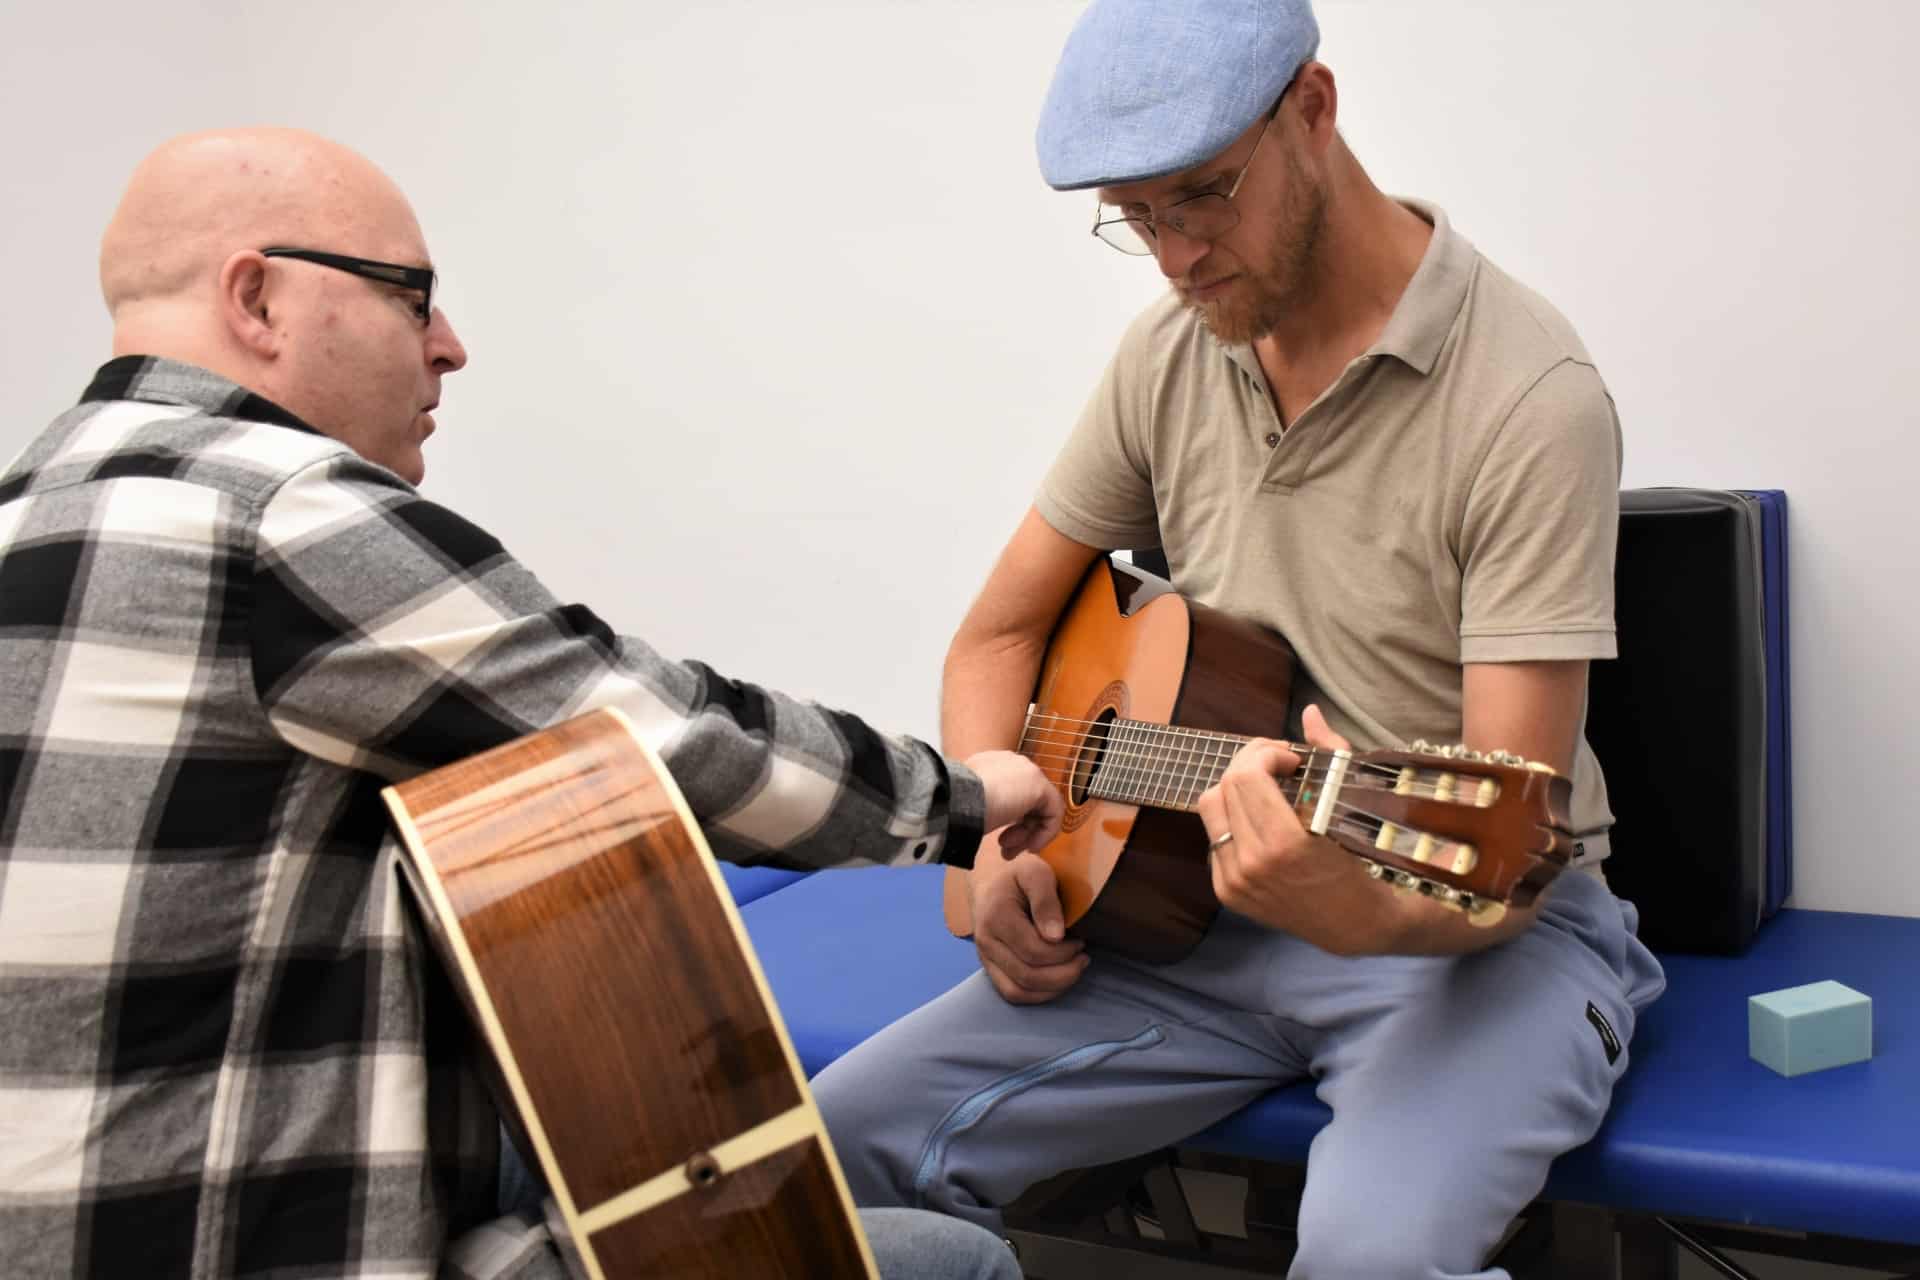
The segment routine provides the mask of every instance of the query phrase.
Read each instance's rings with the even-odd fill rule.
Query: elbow
[[[1025,626],[1006,628],[977,627],[964,622],[949,646],[943,667],[944,674],[949,677],[987,665],[994,666],[1026,661],[1036,662],[1045,649],[1047,631],[1045,627]]]

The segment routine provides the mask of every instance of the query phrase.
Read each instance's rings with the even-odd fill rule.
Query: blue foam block
[[[1823,981],[1748,997],[1750,1057],[1788,1077],[1865,1060],[1872,1056],[1872,1003],[1869,997],[1836,981]]]

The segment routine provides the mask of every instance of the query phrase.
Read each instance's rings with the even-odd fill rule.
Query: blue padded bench
[[[1920,1270],[1920,992],[1912,974],[1920,956],[1920,919],[1787,909],[1766,923],[1743,956],[1664,955],[1670,990],[1644,1015],[1631,1048],[1634,1060],[1606,1124],[1591,1143],[1557,1161],[1542,1199],[1567,1209],[1552,1218],[1556,1249],[1578,1248],[1579,1257],[1557,1259],[1553,1275],[1615,1275],[1615,1247],[1636,1276],[1673,1276],[1676,1248],[1695,1241]],[[939,923],[940,871],[928,870],[824,871],[749,901],[741,910],[801,1059],[810,1076],[878,1030],[966,977],[977,966],[971,944],[948,937]],[[1829,977],[1873,996],[1874,1056],[1871,1061],[1788,1079],[1747,1057],[1747,996]],[[1305,1083],[1275,1091],[1185,1143],[1176,1156],[1234,1157],[1287,1166],[1304,1161],[1309,1142],[1330,1114]],[[1208,1275],[1186,1254],[1176,1275]],[[1168,1245],[1141,1241],[1139,1248],[1170,1253]],[[1869,1248],[1865,1241],[1915,1248]]]
[[[736,905],[742,906],[792,883],[812,873],[757,866],[739,866],[721,861],[718,866]]]

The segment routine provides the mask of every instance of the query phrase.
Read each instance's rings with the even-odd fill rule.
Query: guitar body
[[[1203,824],[1196,813],[1098,799],[1075,783],[1099,767],[1100,724],[1116,718],[1253,736],[1284,736],[1295,658],[1288,644],[1272,630],[1181,598],[1164,582],[1102,557],[1096,560],[1056,625],[1038,674],[1031,720],[1081,726],[1079,733],[1051,733],[1020,748],[1061,781],[1067,804],[1061,834],[1040,852],[1058,877],[1069,934],[1149,962],[1170,964],[1193,950],[1217,913]],[[949,870],[943,905],[948,927],[963,937],[972,932],[966,871]]]
[[[542,1172],[570,1228],[580,1267],[595,1280],[632,1277],[875,1276],[874,1265],[824,1127],[736,910],[697,826],[666,772],[619,712],[601,710],[385,790],[405,847],[402,866],[436,947],[487,1049],[497,1101],[531,1166]]]

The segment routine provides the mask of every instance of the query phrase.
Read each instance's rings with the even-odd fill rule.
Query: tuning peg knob
[[[1467,909],[1468,922],[1475,927],[1490,927],[1499,923],[1507,913],[1507,907],[1501,902],[1475,899]]]

